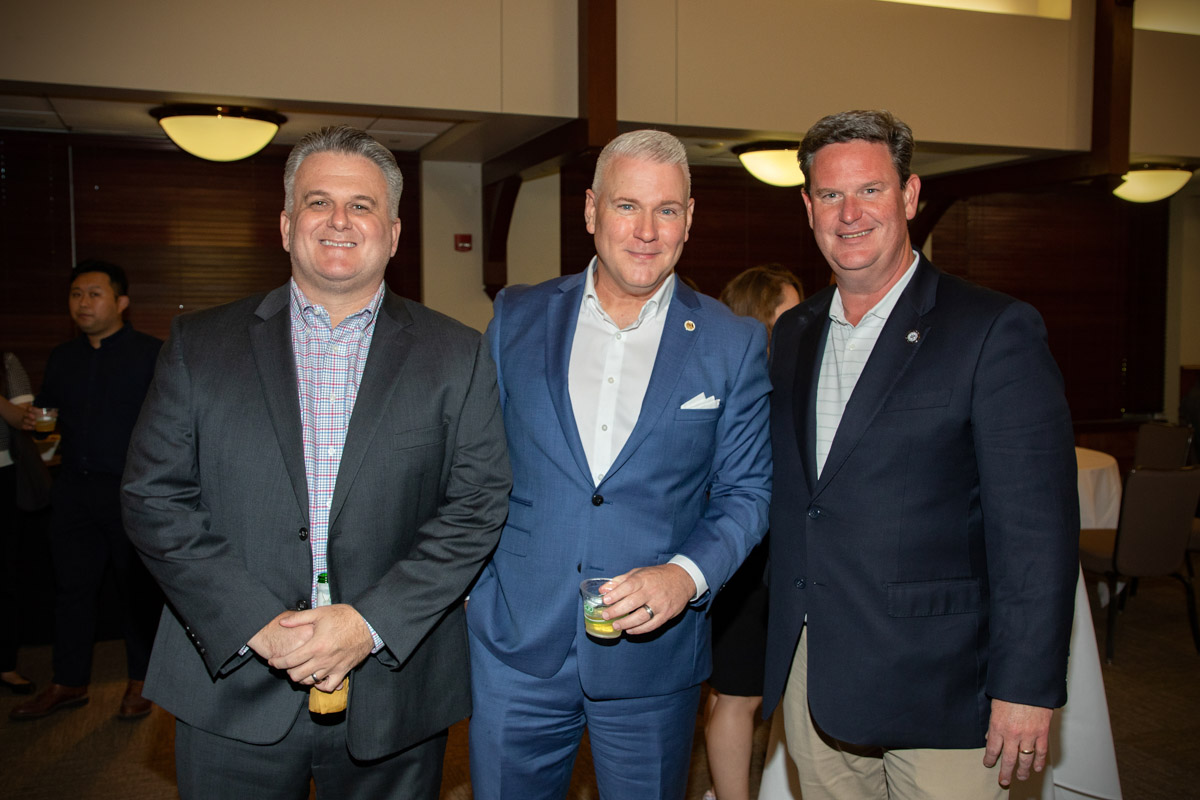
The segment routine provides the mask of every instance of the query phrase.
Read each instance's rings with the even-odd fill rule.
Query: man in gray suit
[[[447,726],[471,713],[462,597],[496,542],[506,513],[510,478],[494,367],[478,333],[387,290],[382,277],[398,242],[401,174],[391,153],[361,131],[337,126],[308,135],[294,148],[287,162],[281,234],[293,266],[290,283],[269,293],[175,319],[131,444],[124,484],[124,510],[130,537],[168,598],[154,648],[144,694],[176,716],[176,762],[181,797],[305,798],[314,779],[319,798],[438,798]],[[308,710],[310,689],[332,694],[349,678],[347,709],[318,715]],[[321,605],[318,576],[327,574],[332,605]]]

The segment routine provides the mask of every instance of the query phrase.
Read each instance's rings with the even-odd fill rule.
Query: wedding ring
[[[313,674],[309,674],[314,683],[320,683],[321,679],[316,676],[314,672]]]
[[[1020,748],[1019,753],[1023,755],[1033,755],[1035,751],[1033,750],[1027,750],[1021,749]]]
[[[650,619],[653,619],[654,615],[653,609],[646,603],[643,607],[649,615]]]

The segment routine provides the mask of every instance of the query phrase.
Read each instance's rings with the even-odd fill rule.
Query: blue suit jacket
[[[498,371],[501,399],[514,476],[508,519],[495,555],[471,593],[467,619],[472,631],[502,662],[533,676],[551,676],[562,666],[573,641],[578,640],[578,664],[584,691],[593,698],[652,696],[680,690],[702,681],[711,669],[710,628],[705,611],[707,595],[654,633],[601,643],[584,634],[578,585],[584,577],[611,577],[636,567],[662,564],[678,553],[693,559],[713,590],[724,584],[764,532],[771,491],[765,332],[761,323],[733,315],[723,305],[676,282],[653,371],[634,430],[599,487],[594,484],[579,436],[568,390],[568,364],[586,277],[581,273],[533,286],[509,287],[497,298],[488,336]],[[717,410],[682,410],[680,406],[701,391],[722,400]]]
[[[971,748],[983,746],[992,698],[1053,708],[1064,704],[1067,654],[1078,565],[1078,506],[1071,420],[1040,316],[1024,303],[941,273],[922,257],[916,273],[899,298],[848,403],[818,481],[815,463],[815,401],[834,288],[825,289],[778,321],[773,347],[772,437],[777,491],[771,511],[770,607],[765,709],[773,708],[783,690],[806,614],[809,640],[808,697],[812,716],[829,735],[855,744],[889,747]]]

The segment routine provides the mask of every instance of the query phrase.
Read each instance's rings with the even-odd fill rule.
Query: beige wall
[[[1094,4],[1075,1],[1071,21],[970,12],[863,0],[744,0],[733,13],[725,0],[618,0],[618,116],[628,121],[800,134],[820,116],[840,109],[886,107],[901,115],[924,141],[1039,148],[1086,150],[1090,145]],[[1200,105],[1178,102],[1190,76],[1200,75],[1200,37],[1138,30],[1135,35],[1133,151],[1200,158]]]
[[[556,174],[525,181],[521,188],[513,215],[508,242],[508,284],[535,284],[560,275],[560,210],[559,201],[560,175]],[[583,198],[579,197],[579,225],[583,225]]]
[[[483,331],[491,317],[491,304],[482,283],[482,255],[481,166],[473,163],[427,161],[422,164],[422,263],[423,302],[428,306]],[[454,250],[454,234],[471,233],[474,248],[468,253]]]
[[[1069,21],[857,0],[745,0],[733,7],[725,0],[618,0],[618,115],[624,121],[799,133],[825,112],[852,107],[888,107],[905,117],[924,141],[1086,150],[1089,132],[1093,3],[1079,0]],[[294,100],[454,111],[574,116],[577,110],[577,5],[567,0],[362,0],[350,15],[317,0],[212,0],[204,4],[118,0],[45,0],[6,4],[0,34],[0,79],[145,91],[279,103]],[[1200,157],[1200,105],[1178,102],[1186,76],[1200,75],[1200,36],[1138,31],[1135,40],[1134,151]]]
[[[1139,30],[1134,32],[1134,65],[1132,101],[1131,148],[1132,153],[1200,159],[1200,105],[1194,102],[1196,94],[1195,86],[1200,77],[1200,36]]]
[[[491,302],[482,286],[482,241],[481,170],[478,164],[428,161],[422,165],[423,197],[422,201],[423,295],[425,304],[481,331],[485,329],[492,316]],[[508,245],[508,284],[535,284],[559,275],[559,175],[553,174],[523,183],[512,218]],[[473,238],[473,250],[467,253],[453,251],[454,233],[470,233]],[[582,221],[582,197],[580,203],[580,225]]]
[[[1171,225],[1167,295],[1167,309],[1165,350],[1164,411],[1169,419],[1177,421],[1180,384],[1178,366],[1200,366],[1200,189],[1178,195],[1171,200]]]
[[[1173,204],[1172,264],[1177,261],[1180,275],[1179,291],[1175,305],[1180,314],[1181,322],[1179,340],[1181,364],[1200,366],[1200,191]]]
[[[567,116],[576,116],[576,5],[560,0],[363,0],[352,7],[332,5],[322,0],[209,0],[204,3],[154,2],[147,0],[44,0],[26,3],[5,3],[0,31],[0,77],[11,80],[247,99],[286,100]]]
[[[861,0],[747,0],[733,9],[723,0],[618,0],[619,50],[619,116],[625,120],[800,133],[823,114],[846,108],[887,107],[904,116],[924,140],[1014,146],[1078,149],[1087,148],[1087,112],[1080,105],[1090,100],[1090,57],[1090,18],[1067,21],[977,13]]]

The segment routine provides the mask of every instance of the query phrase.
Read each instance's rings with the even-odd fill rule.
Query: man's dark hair
[[[911,175],[911,160],[913,149],[913,138],[911,128],[886,110],[855,110],[826,116],[813,125],[806,133],[798,151],[798,160],[805,177],[805,191],[812,186],[811,166],[816,153],[826,145],[860,140],[887,145],[902,188]]]
[[[129,283],[123,268],[117,265],[97,259],[87,259],[77,264],[72,270],[69,282],[73,283],[81,274],[95,272],[103,273],[107,275],[117,297],[128,295]]]

